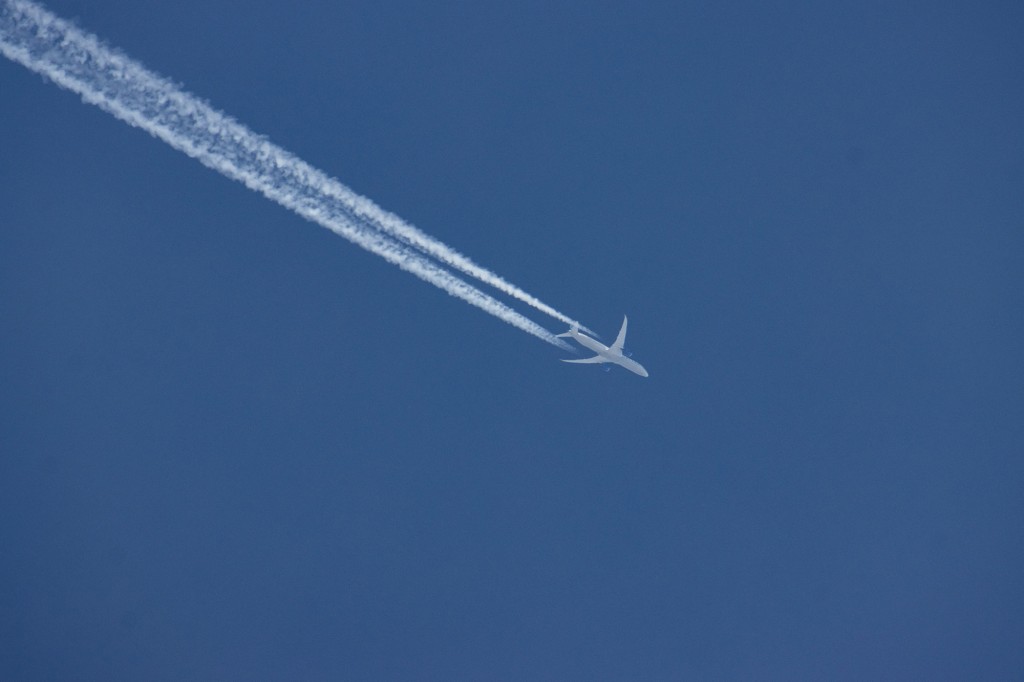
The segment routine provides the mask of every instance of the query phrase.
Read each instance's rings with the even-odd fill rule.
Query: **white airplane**
[[[613,344],[609,347],[579,332],[578,325],[574,324],[568,332],[556,336],[561,337],[571,337],[585,347],[597,353],[594,357],[583,359],[563,359],[564,362],[575,363],[611,363],[619,365],[643,377],[648,377],[648,372],[637,362],[623,355],[623,350],[627,328],[627,317],[624,316],[623,324]]]

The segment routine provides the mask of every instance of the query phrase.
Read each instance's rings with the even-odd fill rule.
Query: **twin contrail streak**
[[[564,322],[574,322],[567,317],[355,192],[131,59],[102,44],[98,38],[80,30],[29,0],[4,0],[0,14],[0,54],[40,74],[127,123],[140,128],[218,172],[249,187],[307,219],[317,223],[420,278],[526,332],[564,349],[569,347],[550,332],[447,270],[443,265],[456,269]]]
[[[545,313],[569,325],[578,325],[580,329],[593,332],[577,321],[561,313],[487,269],[480,266],[451,247],[428,235],[398,216],[379,207],[371,200],[358,194],[334,179],[329,179],[323,190],[342,202],[364,221],[372,223],[374,227],[435,258],[439,261]]]

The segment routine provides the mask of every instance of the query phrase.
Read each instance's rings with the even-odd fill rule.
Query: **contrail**
[[[398,216],[381,208],[370,199],[356,193],[335,179],[329,178],[323,190],[339,200],[364,221],[372,223],[376,228],[425,253],[445,264],[495,288],[504,293],[533,307],[570,326],[574,325],[593,334],[592,330],[546,304],[492,272],[474,262],[451,247],[423,232]]]
[[[129,58],[102,44],[98,39],[27,0],[4,0],[0,17],[0,53],[47,78],[120,119],[147,132],[229,178],[234,179],[309,220],[315,222],[439,288],[557,347],[568,349],[568,345],[537,324],[410,248],[414,247],[448,265],[465,271],[509,294],[565,321],[571,320],[387,212],[310,165]]]

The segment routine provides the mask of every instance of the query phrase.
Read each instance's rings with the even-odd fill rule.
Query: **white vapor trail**
[[[574,325],[587,332],[595,333],[590,329],[539,300],[496,274],[477,264],[451,247],[423,232],[398,216],[381,208],[370,199],[358,194],[334,179],[329,179],[323,190],[338,199],[363,221],[372,223],[374,227],[431,256],[439,261],[545,313],[570,326]]]
[[[544,328],[458,277],[427,256],[474,277],[570,325],[572,320],[386,211],[315,168],[128,57],[102,44],[98,38],[81,30],[29,0],[2,0],[0,7],[0,53],[69,90],[125,122],[142,129],[207,166],[255,191],[449,293],[540,339],[566,350],[570,347]]]

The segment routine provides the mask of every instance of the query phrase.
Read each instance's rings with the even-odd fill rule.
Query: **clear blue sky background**
[[[87,1],[52,0],[48,6],[610,339],[628,312],[630,346],[652,377],[559,363],[564,354],[422,283],[5,60],[0,69],[0,673],[3,679],[361,680],[1020,679],[1024,674],[1024,73],[1024,9],[1019,2],[704,3]]]

